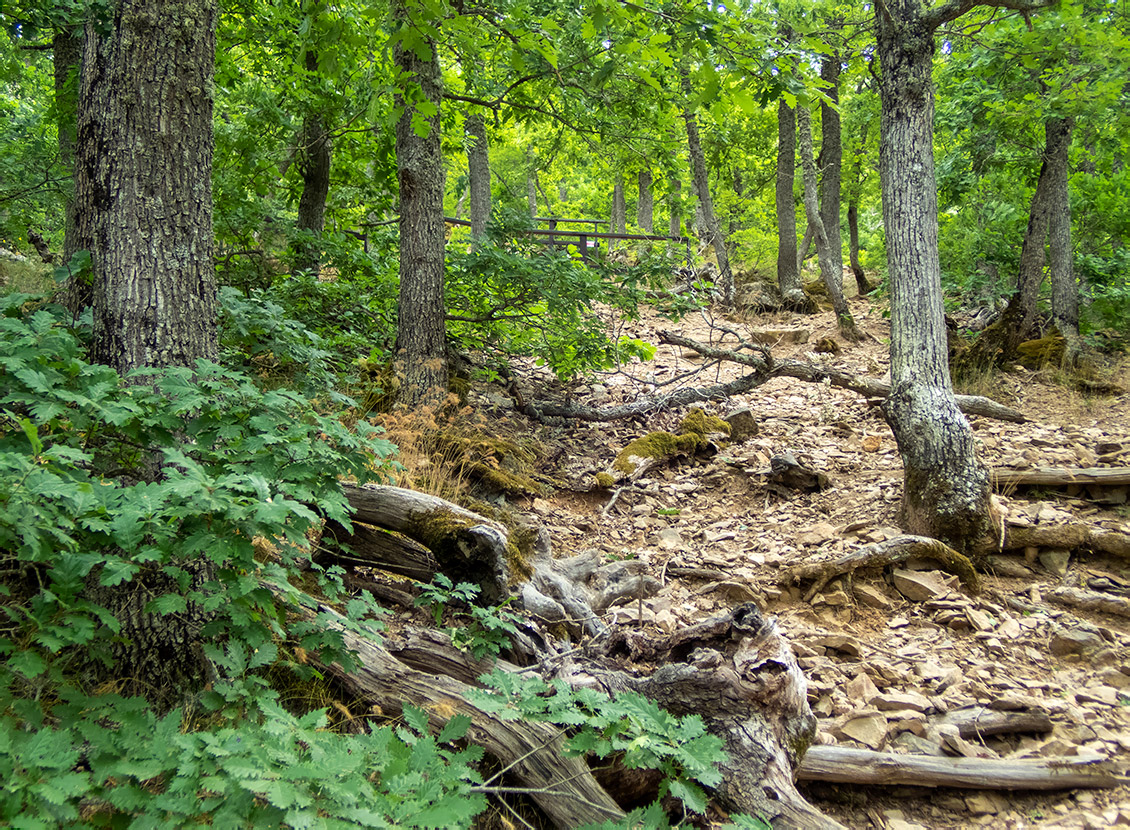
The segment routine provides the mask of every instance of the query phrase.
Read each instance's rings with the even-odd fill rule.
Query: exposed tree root
[[[789,569],[781,578],[782,584],[794,584],[813,579],[813,583],[806,593],[805,600],[809,601],[832,580],[840,576],[853,573],[860,568],[883,567],[903,562],[910,558],[919,557],[936,560],[944,571],[957,575],[966,589],[973,594],[980,592],[980,580],[971,560],[939,540],[921,536],[901,535],[882,542],[867,545],[833,560],[800,564]]]
[[[1043,596],[1048,600],[1060,605],[1087,611],[1100,612],[1130,618],[1130,599],[1102,592],[1062,586],[1044,592]]]

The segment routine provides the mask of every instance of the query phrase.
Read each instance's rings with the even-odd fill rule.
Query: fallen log
[[[1130,484],[1130,467],[1063,468],[1047,467],[1020,470],[1004,467],[998,467],[991,470],[992,482],[996,487],[1017,486],[1063,486],[1075,484],[1111,486]]]
[[[1112,529],[1097,528],[1084,523],[1070,522],[1069,523],[1028,526],[1006,525],[1002,549],[1014,550],[1032,547],[1071,550],[1085,548],[1130,560],[1130,534]]]
[[[834,386],[851,390],[870,398],[886,398],[890,393],[890,383],[879,379],[859,377],[831,367],[788,359],[775,359],[770,362],[754,354],[719,348],[670,332],[664,331],[659,333],[660,342],[692,349],[705,357],[733,362],[750,367],[766,375],[765,381],[772,377],[790,377],[808,382],[827,382]],[[977,415],[1008,422],[1023,423],[1028,420],[1022,413],[983,396],[955,395],[958,407],[966,415]]]
[[[1105,613],[1123,617],[1130,617],[1130,600],[1099,591],[1087,590],[1065,586],[1051,589],[1044,592],[1043,597],[1059,605],[1082,610]]]
[[[787,570],[780,579],[781,584],[790,585],[814,580],[804,598],[808,602],[832,580],[840,576],[853,573],[860,568],[883,567],[903,562],[911,558],[927,558],[937,561],[943,570],[958,576],[965,588],[972,594],[980,593],[980,581],[972,562],[965,556],[938,540],[922,536],[902,535],[864,546],[832,560],[802,563]]]
[[[957,727],[959,736],[966,739],[1002,734],[1031,733],[1046,733],[1052,731],[1053,725],[1049,714],[1042,710],[1000,711],[978,706],[950,711],[935,722],[939,725],[951,725]]]
[[[799,781],[820,781],[872,786],[911,786],[1043,791],[1085,788],[1112,788],[1127,783],[1130,779],[1117,775],[1102,759],[1073,756],[1012,760],[1006,759],[956,758],[920,755],[902,755],[836,746],[813,746],[806,754],[796,774]]]

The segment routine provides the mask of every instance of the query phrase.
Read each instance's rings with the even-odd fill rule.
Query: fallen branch
[[[937,561],[942,569],[957,576],[968,591],[973,594],[980,593],[980,580],[971,561],[941,541],[923,536],[901,535],[884,541],[864,546],[833,560],[804,563],[790,568],[781,578],[781,584],[794,584],[809,580],[815,580],[804,599],[809,601],[832,580],[842,575],[851,574],[860,568],[881,567],[897,564],[916,557],[928,558]]]
[[[1058,587],[1047,591],[1043,594],[1046,599],[1063,606],[1089,611],[1105,613],[1130,618],[1130,600],[1102,592],[1069,587]]]
[[[768,364],[764,358],[752,354],[714,347],[667,331],[659,332],[660,342],[691,349],[708,358],[724,360],[746,366],[766,375],[765,380],[777,376],[790,377],[808,382],[828,382],[834,386],[851,390],[869,398],[886,398],[890,393],[890,384],[881,380],[869,378],[861,378],[834,368],[788,359],[777,359]],[[968,415],[978,415],[999,420],[1017,423],[1026,423],[1026,417],[1018,411],[981,396],[955,395],[959,410]]]
[[[1002,549],[1013,550],[1031,547],[1070,550],[1085,548],[1130,560],[1130,534],[1120,531],[1093,527],[1084,523],[1073,523],[1039,525],[1026,527],[1007,525]]]
[[[1075,756],[1014,760],[1003,759],[949,758],[937,756],[892,754],[837,746],[814,746],[809,749],[797,771],[799,781],[821,781],[862,785],[953,787],[976,789],[1031,790],[1045,791],[1084,788],[1114,788],[1130,780],[1117,775],[1101,760]]]
[[[1024,733],[1043,733],[1052,732],[1053,726],[1049,714],[1042,710],[1012,711],[999,711],[979,706],[951,711],[937,720],[937,724],[957,726],[959,737],[967,739],[975,739],[990,735]]]

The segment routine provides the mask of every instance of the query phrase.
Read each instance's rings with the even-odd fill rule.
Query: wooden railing
[[[634,234],[601,232],[597,230],[597,226],[609,224],[607,220],[593,219],[569,219],[557,217],[534,217],[534,222],[550,224],[548,228],[535,228],[516,232],[516,236],[530,237],[534,242],[556,248],[576,247],[580,259],[587,262],[590,256],[600,252],[601,240],[607,240],[606,245],[615,240],[671,242],[686,245],[687,259],[689,263],[692,257],[692,237],[648,234]],[[592,230],[563,230],[556,226],[561,224],[575,224],[592,225]],[[469,221],[445,217],[446,223],[460,226],[471,227]]]

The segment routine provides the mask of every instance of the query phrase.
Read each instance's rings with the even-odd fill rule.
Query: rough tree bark
[[[406,80],[407,88],[397,93],[396,102],[404,110],[396,126],[396,149],[400,207],[400,238],[398,344],[401,376],[400,402],[408,406],[442,399],[447,387],[447,360],[445,330],[444,291],[445,264],[444,259],[445,228],[443,218],[444,169],[441,142],[440,109],[442,94],[442,81],[434,43],[427,39],[421,46],[431,51],[425,59],[398,40],[394,52],[394,62]],[[393,15],[399,27],[411,26],[405,0],[394,2]],[[420,111],[425,103],[432,114]]]
[[[215,357],[217,342],[212,230],[212,84],[216,11],[214,0],[118,0],[108,32],[91,20],[86,29],[76,148],[81,233],[88,233],[93,273],[94,358],[124,374],[144,367],[193,366],[198,359]],[[185,587],[153,564],[122,585],[103,586],[92,572],[85,593],[88,600],[111,610],[120,624],[120,638],[112,645],[113,673],[158,706],[172,705],[183,692],[202,683],[207,669],[197,642],[207,615],[191,602],[183,614],[165,616],[145,612],[150,599]],[[213,567],[207,558],[175,563],[190,574],[192,590],[210,581]],[[146,463],[145,475],[160,476],[156,459]]]
[[[489,157],[489,147],[485,124],[481,115],[473,114],[466,117],[465,130],[468,140],[468,166],[470,197],[470,213],[472,238],[479,239],[485,235],[491,212],[490,166]]]
[[[212,0],[118,0],[113,32],[101,36],[94,23],[88,24],[80,101],[79,142],[85,183],[93,199],[92,235],[94,331],[93,358],[124,373],[143,366],[193,366],[198,358],[213,357],[217,348],[216,293],[213,260],[211,179],[212,151],[212,80],[216,8]]]
[[[729,260],[726,240],[722,233],[714,208],[709,186],[709,181],[698,123],[693,111],[689,107],[684,109],[683,116],[686,128],[689,154],[692,166],[693,182],[706,231],[707,238],[714,249],[719,271],[719,279],[716,288],[721,303],[726,306],[732,306],[735,298],[735,284]],[[682,79],[684,96],[689,100],[691,95],[689,74],[684,69]]]
[[[537,201],[537,194],[538,186],[536,160],[532,148],[527,148],[527,174],[526,178],[527,196],[527,203],[530,217],[536,217],[538,212]]]
[[[778,247],[777,268],[778,284],[783,304],[787,307],[799,308],[806,305],[806,298],[802,288],[798,265],[795,204],[793,194],[795,176],[796,122],[795,110],[782,98],[778,104],[778,136],[776,186],[776,204]]]
[[[840,218],[842,163],[842,139],[841,120],[837,106],[839,102],[839,80],[841,72],[841,60],[838,52],[824,57],[821,64],[821,78],[825,85],[824,91],[829,100],[821,102],[821,135],[819,200],[820,212],[827,238],[833,273],[842,296],[843,269]]]
[[[1064,366],[1072,366],[1077,362],[1081,347],[1079,332],[1079,288],[1074,274],[1069,193],[1069,152],[1074,124],[1074,118],[1051,118],[1047,124],[1049,192],[1048,219],[1049,243],[1049,268],[1052,290],[1052,310],[1054,327],[1065,340]]]
[[[877,6],[877,39],[881,68],[880,89],[882,101],[880,163],[891,295],[891,356],[892,390],[883,407],[896,439],[904,465],[903,526],[908,532],[942,539],[961,552],[986,549],[995,538],[988,471],[978,458],[971,427],[955,403],[949,373],[937,240],[937,202],[933,155],[933,91],[931,77],[935,27],[965,9],[965,3],[927,9],[921,0],[882,0]]]
[[[654,224],[653,216],[654,212],[654,201],[652,189],[653,177],[650,169],[645,168],[639,171],[638,182],[637,225],[649,234],[653,232]]]
[[[804,200],[808,222],[816,242],[818,257],[822,279],[836,315],[840,334],[850,340],[856,340],[860,337],[842,290],[842,263],[839,267],[841,274],[836,273],[837,259],[831,245],[817,201],[817,179],[813,153],[810,113],[806,107],[800,107],[797,112],[798,131],[804,183]]]
[[[859,226],[858,208],[861,195],[863,176],[863,159],[867,144],[868,124],[864,123],[861,128],[859,146],[855,149],[849,175],[847,217],[849,236],[849,261],[860,296],[869,293],[875,288],[870,284],[860,263]]]
[[[73,172],[75,164],[76,132],[76,122],[83,43],[82,37],[67,28],[56,32],[52,40],[55,104],[57,119],[57,142],[60,165],[69,172]],[[88,249],[79,245],[79,240],[76,233],[76,204],[72,185],[65,191],[65,229],[63,261],[68,263],[76,251]]]
[[[619,172],[614,177],[612,200],[610,215],[610,233],[626,233],[626,202],[623,177]]]
[[[1015,355],[1019,343],[1031,338],[1037,327],[1037,301],[1045,276],[1050,198],[1050,158],[1055,138],[1052,119],[1045,122],[1045,146],[1040,170],[1030,208],[1029,219],[1022,245],[1016,293],[1010,303],[1019,322],[1007,331],[1004,354]]]
[[[300,151],[298,155],[298,165],[303,184],[298,207],[296,229],[312,234],[313,238],[299,243],[295,263],[296,269],[318,272],[321,264],[320,238],[324,230],[326,203],[329,190],[332,155],[332,140],[327,128],[325,117],[319,112],[309,112],[304,119]],[[307,50],[304,57],[306,72],[313,76],[318,70],[318,55],[314,50]]]

